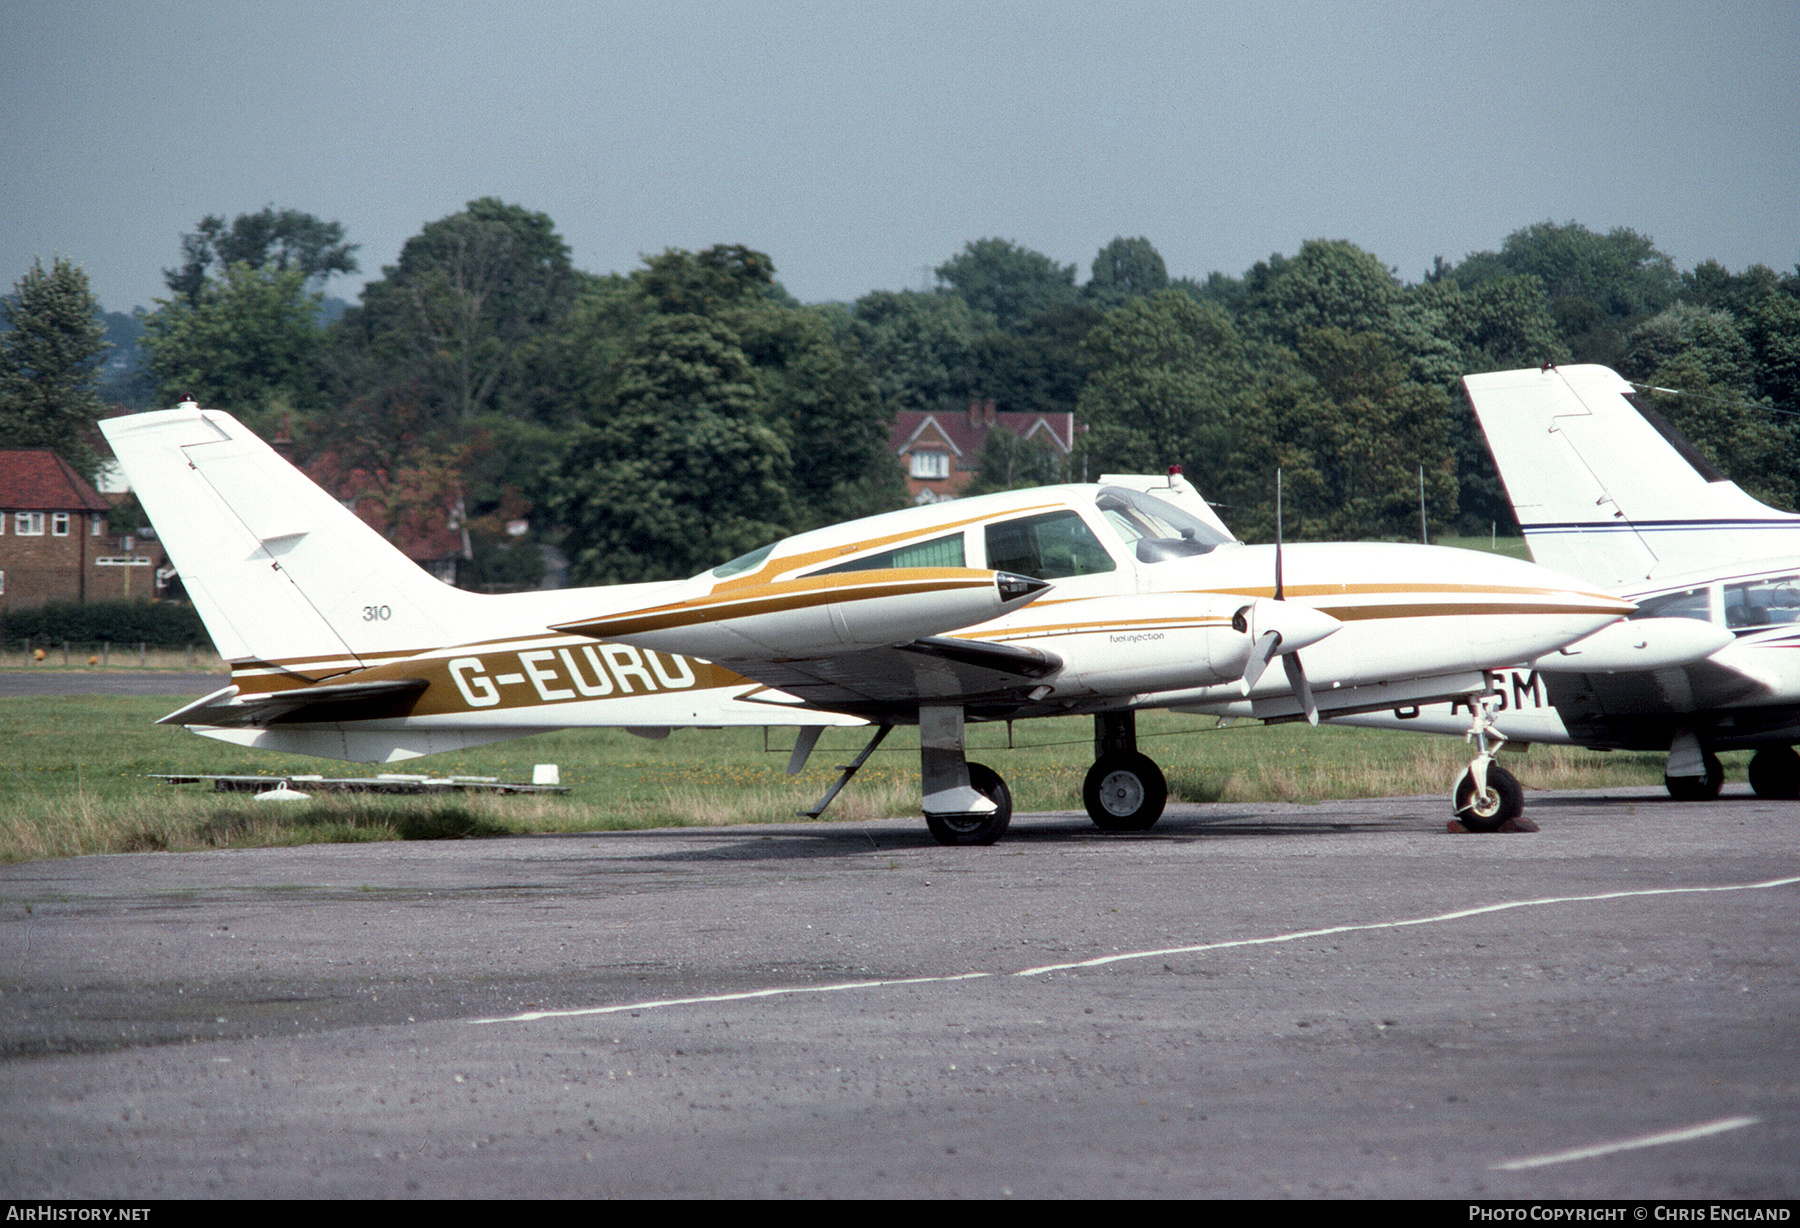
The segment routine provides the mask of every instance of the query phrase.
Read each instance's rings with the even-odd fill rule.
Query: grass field
[[[399,797],[326,795],[307,803],[276,804],[148,779],[151,773],[374,775],[377,768],[247,750],[151,723],[178,705],[168,698],[0,699],[0,861],[92,853],[258,846],[309,843],[794,821],[795,811],[817,798],[866,738],[860,730],[827,730],[806,772],[794,779],[784,775],[793,729],[749,730],[678,731],[664,741],[644,741],[619,730],[569,730],[395,765],[385,770],[530,780],[534,763],[556,763],[570,793],[556,796]],[[1211,719],[1147,713],[1140,717],[1141,747],[1164,766],[1174,800],[1197,802],[1264,800],[1321,801],[1333,798],[1445,793],[1468,754],[1461,740],[1412,734],[1243,723],[1216,729]],[[1081,782],[1092,752],[1090,718],[1019,722],[1010,749],[1005,725],[971,726],[970,755],[1006,776],[1019,811],[1078,808]],[[1540,746],[1505,761],[1528,789],[1661,783],[1661,757]],[[826,820],[918,814],[918,764],[914,731],[900,728],[837,801]],[[1727,756],[1727,771],[1741,779],[1742,764]]]
[[[1531,557],[1522,537],[1490,536],[1461,537],[1455,536],[1446,536],[1433,541],[1434,545],[1501,554],[1531,562]]]

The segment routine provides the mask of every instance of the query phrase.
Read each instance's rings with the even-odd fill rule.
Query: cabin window
[[[1795,623],[1800,620],[1800,576],[1791,575],[1726,585],[1724,607],[1727,627],[1735,631]]]
[[[826,567],[807,574],[819,575],[867,570],[932,567],[963,567],[965,563],[964,534],[960,533],[910,544]]]
[[[988,525],[986,529],[987,566],[991,569],[1047,580],[1115,571],[1117,565],[1077,511],[1065,510]]]
[[[1702,621],[1712,621],[1710,590],[1708,586],[1676,592],[1666,593],[1638,599],[1638,608],[1629,618],[1636,619],[1659,617],[1687,618]]]

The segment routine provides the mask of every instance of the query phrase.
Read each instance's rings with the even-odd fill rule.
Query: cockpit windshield
[[[779,542],[773,542],[740,556],[701,574],[723,579],[750,571],[763,563],[768,557]]]
[[[1109,524],[1128,547],[1132,548],[1139,563],[1154,563],[1176,558],[1202,555],[1231,540],[1212,526],[1174,505],[1151,495],[1121,487],[1103,487],[1097,497],[1097,506]]]

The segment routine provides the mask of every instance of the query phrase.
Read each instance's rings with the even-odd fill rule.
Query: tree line
[[[308,472],[377,513],[391,534],[454,509],[476,554],[463,582],[492,589],[533,583],[545,541],[565,550],[575,584],[691,575],[781,534],[900,506],[905,488],[887,439],[897,409],[960,411],[976,398],[1010,411],[1074,411],[1086,429],[1069,461],[996,432],[979,461],[978,490],[1180,465],[1247,541],[1273,537],[1276,469],[1282,472],[1284,532],[1295,539],[1416,538],[1422,494],[1431,534],[1507,529],[1513,519],[1457,380],[1466,373],[1558,362],[1602,362],[1652,389],[1647,395],[1724,470],[1763,500],[1793,508],[1800,476],[1800,271],[1728,270],[1711,260],[1683,272],[1647,238],[1625,228],[1599,234],[1575,222],[1531,225],[1455,265],[1440,259],[1414,284],[1350,241],[1308,241],[1235,277],[1173,278],[1148,239],[1117,237],[1096,254],[1087,275],[1006,239],[975,240],[937,267],[934,291],[874,291],[849,304],[801,304],[784,290],[768,255],[737,245],[665,250],[625,275],[579,271],[549,217],[487,197],[424,227],[338,317],[325,312],[324,285],[358,266],[341,226],[288,210],[203,219],[164,276],[171,296],[142,318],[146,392],[154,405],[188,396],[238,414],[266,437],[283,436]],[[97,312],[78,269],[61,261],[29,272],[6,303],[0,347],[0,444],[67,439],[72,461],[90,470]]]

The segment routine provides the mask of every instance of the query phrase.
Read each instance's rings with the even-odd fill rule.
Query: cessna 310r
[[[1106,830],[1145,830],[1159,818],[1167,793],[1159,768],[1136,748],[1135,711],[1152,706],[1281,720],[1423,703],[1486,690],[1483,666],[1538,657],[1619,620],[1632,605],[1531,563],[1439,548],[1383,544],[1258,547],[1238,543],[1189,484],[1174,475],[1019,491],[899,511],[792,536],[684,581],[487,596],[452,589],[429,576],[227,414],[190,404],[101,423],[232,674],[232,684],[163,718],[207,736],[268,749],[380,763],[563,727],[608,725],[656,737],[677,726],[802,726],[789,771],[799,771],[824,725],[878,725],[862,756],[810,813],[817,814],[895,724],[919,725],[924,813],[933,836],[948,844],[991,844],[1011,820],[1011,796],[998,773],[964,758],[965,721],[1093,714],[1096,760],[1083,789],[1089,815]]]
[[[1754,749],[1748,776],[1759,797],[1800,797],[1800,792],[1800,586],[1800,516],[1769,508],[1731,482],[1612,370],[1592,364],[1470,375],[1463,380],[1535,560],[1601,584],[1638,607],[1630,620],[1515,672],[1506,706],[1491,717],[1504,738],[1595,748],[1668,751],[1664,782],[1675,797],[1703,801],[1718,796],[1722,780],[1719,750]],[[1453,706],[1353,717],[1343,723],[1459,734],[1469,722]]]

